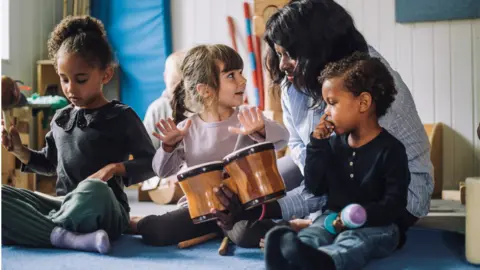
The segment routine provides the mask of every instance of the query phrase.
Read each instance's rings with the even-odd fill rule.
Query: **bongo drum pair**
[[[264,203],[278,199],[286,194],[284,182],[278,171],[274,146],[271,142],[265,142],[243,148],[228,155],[221,161],[211,162],[197,165],[184,172],[178,174],[177,176],[179,183],[187,198],[190,215],[195,224],[208,221],[217,218],[209,212],[212,208],[222,211],[227,210],[220,202],[213,191],[214,188],[219,186],[223,183],[237,194],[244,208],[249,209],[260,205]],[[229,175],[224,178],[225,172]]]

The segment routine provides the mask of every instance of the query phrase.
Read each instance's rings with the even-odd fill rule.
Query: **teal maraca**
[[[357,204],[350,204],[344,208],[341,212],[341,220],[345,227],[351,229],[359,228],[365,224],[367,218],[366,211],[361,205]],[[334,221],[337,219],[338,213],[331,213],[325,218],[324,222],[324,226],[326,230],[332,234],[336,235],[337,233],[333,225]]]

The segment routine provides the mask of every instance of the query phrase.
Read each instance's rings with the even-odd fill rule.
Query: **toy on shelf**
[[[229,33],[234,50],[238,52],[238,49],[236,41],[236,36],[235,25],[232,17],[230,16],[228,16],[227,19],[227,21],[229,29]]]
[[[11,109],[9,108],[22,106],[26,104],[26,99],[24,95],[20,90],[31,90],[31,88],[27,86],[24,86],[22,82],[14,80],[12,78],[3,75],[1,80],[2,90],[2,110]]]
[[[261,87],[259,87],[259,78],[260,74],[258,73],[258,69],[261,69],[261,66],[257,66],[256,58],[253,41],[254,38],[252,32],[250,9],[248,2],[244,2],[244,14],[246,25],[247,40],[248,50],[250,62],[252,66],[252,75],[254,91],[255,101],[254,105],[258,106],[262,111],[264,107],[263,100],[263,93],[261,93]],[[260,52],[260,49],[256,50]]]

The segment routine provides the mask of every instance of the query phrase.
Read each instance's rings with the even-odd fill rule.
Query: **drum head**
[[[199,174],[208,172],[213,171],[223,171],[223,162],[219,161],[217,161],[213,162],[205,163],[194,166],[183,172],[177,174],[177,177],[178,181],[182,181],[190,177],[195,176]]]
[[[252,154],[268,150],[274,150],[274,144],[270,142],[263,142],[240,149],[224,157],[224,163],[225,165],[233,161],[246,156]]]

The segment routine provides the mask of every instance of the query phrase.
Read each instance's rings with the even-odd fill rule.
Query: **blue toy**
[[[361,227],[365,224],[367,218],[366,211],[361,205],[357,204],[350,204],[344,208],[341,212],[341,216],[340,218],[343,224],[346,228],[353,229]],[[324,226],[327,231],[334,235],[338,234],[337,233],[334,226],[334,221],[338,218],[338,213],[331,213],[325,218],[324,222]]]

